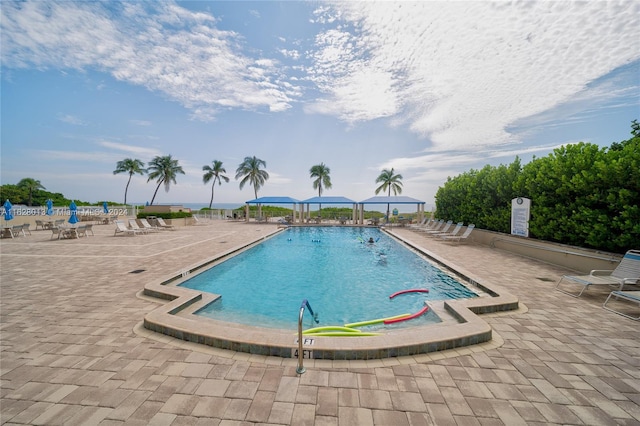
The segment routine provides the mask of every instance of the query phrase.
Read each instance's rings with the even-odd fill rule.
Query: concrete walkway
[[[520,311],[482,316],[495,330],[491,344],[423,356],[369,361],[316,362],[302,375],[296,375],[296,361],[228,352],[171,339],[139,328],[144,315],[159,306],[157,301],[136,296],[146,283],[177,272],[250,239],[270,233],[276,225],[216,221],[209,224],[135,237],[113,236],[113,225],[94,226],[95,236],[76,240],[50,240],[51,231],[32,231],[32,236],[0,241],[0,419],[2,424],[83,425],[240,425],[263,424],[322,425],[500,425],[537,424],[640,425],[640,324],[602,309],[607,290],[590,290],[579,300],[553,290],[556,281],[566,270],[482,246],[444,244],[403,229],[396,230],[430,251],[506,288],[524,304]]]

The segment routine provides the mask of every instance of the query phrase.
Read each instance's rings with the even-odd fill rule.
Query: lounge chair
[[[421,232],[432,231],[439,230],[445,223],[443,219],[437,219],[430,221],[428,224],[421,228],[412,228],[415,230]]]
[[[475,225],[473,224],[469,224],[463,234],[459,235],[439,235],[439,236],[443,241],[452,242],[458,242],[466,241],[471,233],[475,227]]]
[[[420,231],[428,235],[431,234],[439,234],[448,232],[449,228],[451,227],[453,223],[451,219],[445,223],[444,220],[440,225],[436,226],[436,228],[428,230]]]
[[[612,285],[619,286],[618,290],[622,291],[625,284],[640,284],[640,250],[628,250],[617,267],[613,270],[592,270],[589,275],[577,276],[572,276],[564,275],[557,283],[555,289],[574,297],[580,297],[584,291],[593,285]],[[559,287],[563,280],[571,281],[573,283],[582,286],[581,292],[574,294]]]
[[[429,233],[427,233],[428,236],[433,237],[441,237],[449,235],[450,236],[456,236],[460,231],[463,226],[463,222],[458,222],[452,231],[448,232],[444,231]]]
[[[413,224],[409,225],[409,228],[414,229],[426,229],[426,227],[428,227],[431,222],[431,219],[427,217],[424,217],[422,221],[419,222],[421,223]]]
[[[149,232],[157,232],[161,230],[156,226],[152,226],[147,220],[147,219],[142,218],[137,220],[140,222],[142,229],[146,230]]]
[[[166,229],[175,230],[175,228],[173,225],[169,225],[165,223],[163,218],[159,217],[156,219],[157,226],[163,229]]]
[[[617,301],[621,300],[630,302],[638,304],[640,307],[640,291],[612,291],[607,298],[603,304],[603,308],[607,310],[637,321],[640,320],[640,315],[636,316],[629,315],[621,310],[610,307],[612,306],[607,307],[607,302],[608,304],[613,296],[613,301]]]
[[[128,229],[124,222],[119,220],[115,220],[114,223],[116,226],[115,233],[114,231],[114,236],[120,233],[127,235],[134,235],[134,236],[138,234],[138,232],[133,229]]]
[[[129,228],[134,230],[135,231],[141,233],[146,234],[150,231],[139,227],[136,220],[134,219],[129,219]]]

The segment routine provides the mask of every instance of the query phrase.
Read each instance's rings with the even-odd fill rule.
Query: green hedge
[[[139,211],[136,217],[140,219],[142,218],[146,218],[150,216],[157,217],[164,219],[178,219],[183,218],[192,217],[192,213],[188,212],[178,212],[156,213],[151,212],[147,213],[143,211]]]

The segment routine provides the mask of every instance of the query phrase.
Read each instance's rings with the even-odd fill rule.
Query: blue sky
[[[303,200],[316,195],[308,169],[322,162],[330,168],[333,187],[322,194],[362,200],[373,196],[380,170],[392,167],[403,176],[403,194],[433,203],[436,191],[449,177],[488,165],[509,164],[519,155],[524,164],[562,145],[582,141],[605,145],[630,138],[630,122],[640,116],[640,1],[607,2],[249,2],[2,2],[1,12],[1,184],[14,184],[26,176],[40,180],[47,190],[85,201],[122,201],[128,175],[112,175],[118,160],[134,157],[146,162],[158,155],[173,155],[185,171],[167,193],[160,189],[155,203],[209,203],[211,187],[202,183],[202,166],[221,160],[231,180],[217,187],[214,203],[240,203],[254,198],[251,186],[240,190],[234,172],[246,155],[265,160],[270,177],[258,196],[289,196]],[[156,185],[141,176],[133,176],[127,200],[142,203],[151,199]]]

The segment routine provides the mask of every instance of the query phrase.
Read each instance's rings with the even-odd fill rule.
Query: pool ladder
[[[306,371],[303,365],[303,354],[304,356],[303,347],[303,339],[302,328],[304,312],[306,307],[309,311],[316,323],[320,323],[317,318],[317,314],[314,313],[307,299],[304,299],[302,302],[299,313],[298,330],[298,366],[296,370],[296,374],[302,374]]]

